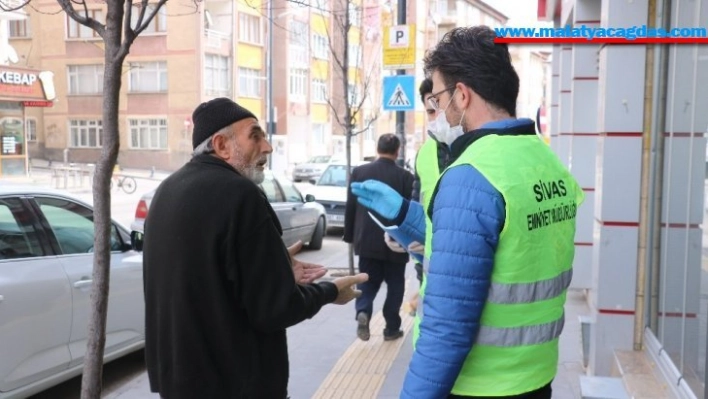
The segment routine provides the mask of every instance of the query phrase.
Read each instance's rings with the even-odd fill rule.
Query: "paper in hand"
[[[415,239],[411,237],[406,234],[396,226],[386,226],[379,220],[370,212],[368,212],[370,218],[374,220],[376,224],[389,234],[389,236],[399,243],[402,247],[407,249],[409,246]],[[423,261],[423,256],[419,254],[408,252],[414,258],[415,258],[417,262],[422,263]]]

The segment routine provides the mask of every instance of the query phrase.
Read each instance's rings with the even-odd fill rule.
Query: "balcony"
[[[211,29],[205,29],[206,47],[216,49],[224,49],[224,46],[230,44],[230,34],[224,32]]]

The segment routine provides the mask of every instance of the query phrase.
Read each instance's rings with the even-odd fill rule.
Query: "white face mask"
[[[431,127],[432,129],[429,133],[433,139],[439,142],[447,144],[449,146],[459,137],[465,133],[461,124],[464,117],[464,112],[467,110],[463,110],[460,120],[456,126],[451,127],[446,117],[445,113],[452,101],[457,90],[455,90],[452,95],[450,100],[444,110],[440,110],[434,122]]]

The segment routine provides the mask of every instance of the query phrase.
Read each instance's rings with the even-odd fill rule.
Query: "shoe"
[[[369,318],[366,313],[360,312],[357,316],[357,324],[358,322],[357,330],[357,334],[358,338],[364,341],[368,341],[370,338],[369,322]]]
[[[396,340],[402,337],[403,337],[404,333],[402,330],[398,330],[392,333],[387,332],[387,330],[384,330],[383,337],[384,335],[384,341],[391,341]]]

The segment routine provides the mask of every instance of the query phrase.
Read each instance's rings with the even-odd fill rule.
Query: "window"
[[[264,180],[260,185],[261,190],[264,192],[267,198],[270,203],[284,202],[284,198],[277,184],[271,176],[267,176]]]
[[[69,94],[76,95],[88,95],[101,94],[103,90],[103,75],[104,69],[103,65],[72,65],[68,66]]]
[[[205,54],[205,71],[204,75],[205,83],[205,90],[207,95],[218,96],[231,96],[231,90],[230,67],[228,57],[210,54]]]
[[[37,123],[36,119],[31,118],[27,118],[25,121],[25,132],[27,140],[28,141],[37,141]]]
[[[289,74],[289,95],[292,97],[298,97],[302,99],[306,98],[307,92],[307,78],[308,74],[306,69],[291,68]]]
[[[141,34],[146,34],[166,32],[167,30],[167,13],[166,4],[162,6],[146,28]],[[131,14],[131,26],[135,29],[137,28],[137,24],[141,9],[141,4],[135,4]],[[154,10],[156,5],[151,4],[147,6],[142,24],[145,20]]]
[[[325,143],[326,124],[312,124],[312,140],[314,145],[320,145]],[[328,159],[323,162],[329,162],[329,157]]]
[[[94,234],[93,211],[79,204],[67,200],[52,198],[36,197],[35,199],[48,223],[61,250],[62,254],[66,255],[71,254],[85,254],[93,252],[94,240]],[[110,244],[113,251],[121,250],[122,246],[122,241],[114,225],[111,231]]]
[[[351,66],[356,66],[356,67],[360,66],[361,58],[361,46],[357,44],[349,44],[348,47],[348,65]]]
[[[369,117],[365,119],[365,123],[364,128],[366,128],[365,135],[364,139],[370,141],[375,141],[376,135],[376,125],[373,118]]]
[[[0,260],[36,257],[45,255],[37,237],[36,232],[31,223],[32,217],[27,211],[20,201],[16,199],[2,199],[0,202]]]
[[[76,148],[96,148],[102,146],[102,120],[69,120],[70,140],[70,146]]]
[[[348,93],[349,105],[352,106],[358,106],[359,104],[359,98],[358,89],[356,85],[350,83],[348,86]]]
[[[346,165],[330,165],[325,171],[320,178],[318,185],[325,186],[347,187],[347,180]]]
[[[285,202],[300,202],[300,203],[304,202],[301,193],[295,188],[293,184],[287,181],[281,180],[279,183],[284,195]]]
[[[291,65],[306,68],[310,66],[309,47],[309,28],[308,24],[296,20],[292,20],[289,25],[290,29],[289,44],[289,57],[288,61]]]
[[[72,19],[67,14],[66,18],[67,24],[67,37],[71,39],[96,39],[101,37],[98,34],[90,28],[86,26],[80,24]],[[104,15],[102,10],[88,10],[90,17],[98,21],[98,22],[105,23]]]
[[[164,61],[159,61],[155,62],[129,63],[130,72],[129,89],[130,92],[148,92],[152,93],[159,92],[166,92],[168,83],[167,80],[167,63]]]
[[[261,25],[261,20],[259,16],[243,13],[239,13],[239,40],[243,42],[261,45],[262,44]]]
[[[261,98],[261,74],[259,70],[247,68],[239,68],[239,96],[248,97]]]
[[[308,37],[309,27],[307,23],[301,21],[295,20],[290,20],[290,35],[289,40],[291,45],[303,47],[308,47]]]
[[[25,19],[23,20],[12,20],[8,21],[9,27],[9,38],[26,38],[30,37],[31,32],[30,31],[29,19]]]
[[[164,150],[168,148],[168,142],[167,119],[129,119],[130,139],[131,148],[136,149],[159,150]]]
[[[313,34],[313,45],[312,43],[313,50],[313,57],[320,59],[325,59],[325,60],[329,59],[330,53],[329,42],[327,37],[319,34]]]
[[[323,103],[327,103],[327,83],[325,80],[315,79],[313,82],[312,94],[313,98],[313,102]]]
[[[360,26],[361,20],[361,11],[355,3],[349,2],[348,7],[349,21],[352,26]]]

